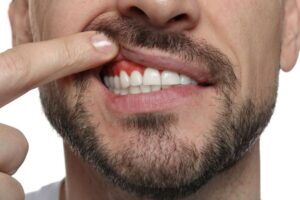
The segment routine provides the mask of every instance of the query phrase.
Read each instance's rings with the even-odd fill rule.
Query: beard
[[[126,191],[142,198],[145,197],[153,199],[175,199],[185,197],[196,192],[214,176],[237,163],[253,145],[267,125],[272,115],[275,105],[277,93],[277,80],[266,100],[256,103],[249,98],[240,103],[235,103],[233,99],[236,93],[238,83],[233,70],[233,66],[227,57],[222,52],[203,41],[196,42],[181,33],[173,32],[163,32],[134,20],[128,19],[110,19],[89,28],[104,33],[119,43],[146,48],[156,48],[169,53],[177,54],[182,58],[188,61],[195,60],[205,64],[214,80],[217,84],[218,98],[221,108],[212,128],[201,134],[205,136],[205,143],[200,148],[198,143],[178,139],[172,130],[177,126],[180,117],[174,113],[154,112],[134,114],[123,118],[117,122],[125,133],[129,132],[128,137],[128,144],[123,146],[121,150],[114,151],[109,148],[109,144],[104,143],[103,136],[96,128],[101,128],[101,121],[99,127],[92,123],[91,117],[93,113],[88,110],[85,98],[89,85],[89,76],[87,72],[77,74],[72,86],[76,89],[76,104],[70,104],[68,92],[61,88],[54,82],[40,88],[40,97],[46,116],[52,125],[74,152],[114,184]]]

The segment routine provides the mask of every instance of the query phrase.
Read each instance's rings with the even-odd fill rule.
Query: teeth
[[[110,87],[109,77],[107,76],[104,77],[104,82],[106,86]]]
[[[163,85],[179,85],[180,83],[180,75],[179,77],[178,73],[169,71],[163,71],[161,75],[162,86]]]
[[[155,69],[151,68],[147,68],[144,72],[143,85],[161,85],[161,76],[159,71]]]
[[[119,89],[114,89],[113,93],[114,92],[116,94],[120,94],[121,92],[121,90]]]
[[[189,76],[184,75],[180,75],[180,83],[183,85],[187,85],[191,84],[191,78],[187,77]]]
[[[149,86],[141,85],[140,88],[142,92],[143,93],[147,93],[151,92],[151,86]]]
[[[139,86],[131,86],[129,89],[129,93],[132,94],[140,94],[141,92],[141,90]]]
[[[161,73],[157,70],[153,68],[146,68],[144,72],[144,76],[138,71],[132,71],[130,78],[125,70],[121,70],[119,76],[104,76],[104,82],[107,87],[116,94],[119,95],[137,94],[144,93],[148,93],[158,91],[172,87],[178,85],[197,85],[196,81],[185,75],[179,74],[175,72],[169,71],[164,71]]]
[[[114,76],[114,88],[117,89],[121,89],[120,80],[119,76]]]
[[[197,85],[197,82],[195,80],[191,80],[191,84],[193,85]]]
[[[152,86],[151,87],[152,92],[159,91],[161,90],[161,86],[159,85],[156,86],[156,85]]]
[[[120,94],[121,95],[128,95],[129,93],[128,87],[127,89],[121,89]]]
[[[140,72],[136,71],[133,71],[131,75],[130,80],[131,86],[138,86],[142,85],[143,81],[143,78]]]
[[[162,89],[167,89],[172,87],[173,86],[167,85],[162,85]]]
[[[110,88],[114,88],[114,77],[109,77],[109,86]]]
[[[120,73],[120,79],[121,87],[124,89],[129,87],[130,85],[130,79],[126,72],[122,70]]]

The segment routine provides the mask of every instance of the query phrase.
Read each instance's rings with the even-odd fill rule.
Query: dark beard
[[[130,116],[120,120],[120,125],[124,131],[134,131],[138,133],[130,136],[133,140],[138,142],[130,144],[119,152],[111,152],[103,142],[100,134],[95,131],[96,127],[89,120],[91,114],[87,111],[85,102],[83,98],[88,87],[89,79],[84,73],[78,75],[74,85],[78,92],[75,96],[78,100],[74,106],[69,105],[67,92],[62,90],[54,83],[40,88],[41,100],[46,115],[52,125],[76,154],[80,156],[99,172],[104,175],[114,183],[126,191],[141,197],[147,197],[155,199],[175,199],[187,196],[197,191],[215,175],[235,164],[255,142],[269,121],[275,107],[277,84],[276,82],[267,101],[256,104],[249,99],[245,101],[240,105],[234,103],[231,98],[235,93],[237,82],[232,65],[227,57],[215,48],[210,46],[204,42],[200,44],[195,44],[188,38],[180,33],[168,33],[159,31],[134,21],[127,21],[122,19],[104,23],[97,26],[97,29],[103,31],[115,40],[125,42],[139,46],[151,48],[158,48],[173,53],[180,47],[182,56],[188,60],[193,59],[198,59],[205,63],[218,84],[218,91],[222,108],[212,130],[206,134],[206,144],[200,151],[195,144],[177,140],[176,135],[172,134],[171,128],[175,128],[179,117],[172,113],[144,113]],[[121,32],[126,29],[127,33]],[[156,149],[154,153],[152,148]]]

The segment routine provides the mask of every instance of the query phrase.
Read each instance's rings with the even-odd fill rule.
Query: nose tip
[[[141,19],[157,27],[170,28],[183,29],[187,29],[191,28],[196,25],[199,18],[199,9],[197,9],[197,4],[196,0],[142,0],[144,1],[138,0],[118,0],[118,8],[121,14],[126,17],[135,18]]]

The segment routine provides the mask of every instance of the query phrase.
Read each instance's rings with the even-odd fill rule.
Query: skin
[[[299,2],[295,0],[278,1],[268,0],[241,1],[235,0],[216,0],[208,1],[196,0],[179,3],[169,0],[145,0],[142,5],[136,0],[91,1],[77,0],[47,0],[43,1],[33,0],[16,0],[11,4],[10,13],[15,48],[0,55],[0,65],[5,73],[1,73],[0,80],[3,83],[11,82],[8,86],[0,83],[0,105],[4,105],[31,89],[55,80],[59,87],[64,88],[71,94],[75,90],[70,86],[74,78],[72,74],[98,66],[112,59],[117,54],[117,47],[113,47],[111,51],[97,50],[91,44],[91,38],[95,33],[91,32],[67,36],[82,31],[95,17],[116,16],[128,16],[146,20],[154,26],[160,27],[166,30],[183,32],[195,40],[203,38],[226,54],[234,65],[234,72],[239,82],[237,93],[233,100],[237,103],[241,103],[246,99],[250,99],[257,103],[267,100],[272,95],[267,91],[277,80],[280,69],[284,71],[290,71],[296,63],[300,44],[299,32],[300,26],[300,17]],[[260,198],[259,183],[259,142],[257,142],[249,152],[233,167],[216,176],[195,194],[187,199],[241,199],[252,200]],[[112,185],[108,182],[73,153],[66,143],[65,148],[67,175],[61,194],[61,199],[134,199],[131,195]],[[5,125],[0,125],[1,134],[0,141],[7,145],[0,149],[0,183],[5,186],[0,188],[0,199],[23,199],[23,193],[20,185],[9,176],[20,166],[25,157],[28,145],[24,137],[19,131]],[[190,98],[191,104],[183,106],[176,111],[180,118],[178,128],[190,140],[196,140],[197,136],[193,133],[200,129],[206,130],[211,126],[216,117],[217,106],[204,111],[207,117],[199,115],[203,110],[196,107],[197,100]],[[93,113],[93,119],[96,123],[100,121],[104,124],[103,133],[105,138],[110,144],[112,149],[117,149],[127,142],[126,137],[121,135],[121,128],[116,125],[110,127],[110,122],[118,118],[117,114],[109,111],[103,105],[103,99],[95,92],[93,85],[89,91],[89,95],[95,95],[97,102],[87,105],[90,111],[97,109],[101,110],[101,115]],[[139,7],[146,14],[147,18],[129,10],[131,6]],[[170,23],[170,19],[184,12],[188,17]],[[192,119],[203,120],[207,126],[196,126]],[[157,6],[166,11],[160,14],[156,12]],[[42,43],[36,42],[64,37],[64,38]],[[182,118],[185,113],[189,113],[189,118]],[[47,48],[48,55],[41,54]],[[199,143],[203,140],[204,136],[200,136]],[[85,176],[75,176],[79,173]],[[107,133],[111,130],[111,136]],[[66,10],[70,12],[67,16]],[[70,104],[75,103],[70,100]],[[11,152],[6,154],[1,152]]]

